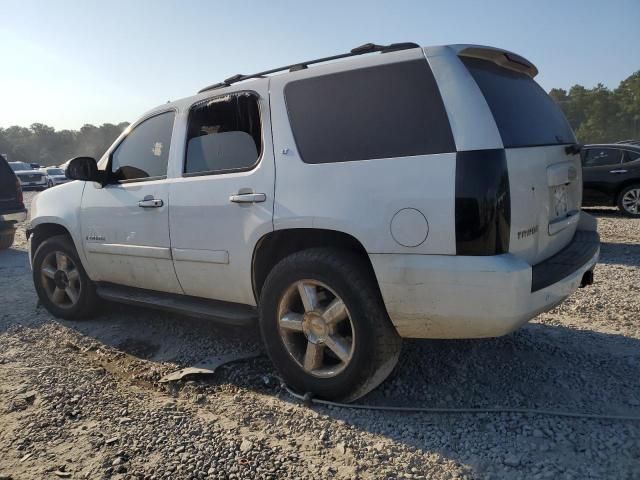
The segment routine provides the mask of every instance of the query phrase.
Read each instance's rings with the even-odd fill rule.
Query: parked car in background
[[[64,170],[58,167],[44,167],[41,169],[47,176],[47,181],[48,187],[51,187],[69,182],[70,180],[67,178]]]
[[[0,250],[7,249],[13,244],[15,233],[15,223],[26,220],[26,210],[24,205],[20,182],[6,160],[0,155]]]
[[[239,75],[146,113],[120,136],[99,162],[86,156],[72,159],[66,173],[77,181],[40,193],[31,204],[32,221],[27,231],[34,284],[42,305],[59,318],[82,319],[97,307],[97,297],[176,311],[247,328],[258,320],[268,354],[285,382],[295,389],[332,399],[354,400],[383,382],[397,363],[402,338],[478,338],[505,335],[592,282],[600,247],[595,219],[580,210],[582,182],[578,144],[560,108],[534,80],[538,69],[524,58],[500,49],[471,45],[420,47],[416,44],[366,45],[341,55],[306,62],[248,76]]]
[[[583,172],[583,206],[617,206],[623,214],[634,217],[640,217],[640,145],[616,143],[618,144],[597,144],[584,146],[581,152]]]
[[[30,164],[22,162],[9,162],[9,165],[17,177],[23,189],[38,189],[43,190],[49,187],[46,173],[32,168]]]

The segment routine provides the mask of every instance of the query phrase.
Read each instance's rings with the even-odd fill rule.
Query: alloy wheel
[[[81,289],[81,283],[79,271],[73,260],[66,253],[59,251],[53,251],[46,256],[41,266],[41,274],[42,284],[47,295],[50,301],[58,307],[63,308],[71,308],[77,303],[80,297]]]
[[[640,188],[635,188],[627,191],[624,195],[622,199],[622,205],[625,210],[629,213],[636,215],[640,213]]]
[[[279,303],[278,312],[278,324],[281,338],[289,354],[305,372],[316,377],[327,378],[336,376],[346,368],[352,360],[356,343],[355,331],[350,314],[343,300],[331,289],[321,282],[313,280],[301,280],[294,283],[286,290]]]

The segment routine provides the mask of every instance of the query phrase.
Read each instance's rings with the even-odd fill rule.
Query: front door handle
[[[258,203],[266,201],[266,194],[262,193],[238,193],[240,194],[231,195],[229,198],[230,202],[235,203]]]
[[[145,196],[144,199],[138,202],[138,206],[142,208],[158,208],[163,206],[163,201],[160,199],[156,199],[151,196]]]
[[[620,169],[622,170],[611,170],[610,173],[619,174],[625,173],[629,172],[625,169]]]

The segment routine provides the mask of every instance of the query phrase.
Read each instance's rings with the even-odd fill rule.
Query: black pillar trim
[[[455,211],[456,239],[456,254],[476,256],[508,253],[509,247],[511,212],[509,182],[506,158],[504,148],[456,152],[456,188]]]

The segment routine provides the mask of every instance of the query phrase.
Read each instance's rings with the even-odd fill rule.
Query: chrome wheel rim
[[[351,362],[356,344],[355,329],[349,312],[343,300],[331,289],[321,282],[313,280],[301,280],[292,284],[286,291],[279,302],[278,313],[278,328],[283,343],[289,354],[304,371],[312,376],[324,378],[334,377],[343,371]]]
[[[640,188],[635,188],[626,192],[622,199],[622,205],[624,209],[628,212],[636,215],[640,213]]]
[[[50,301],[59,308],[71,308],[77,303],[81,292],[81,284],[79,272],[73,260],[65,252],[55,251],[48,254],[43,261],[41,267],[41,280],[45,291]]]

